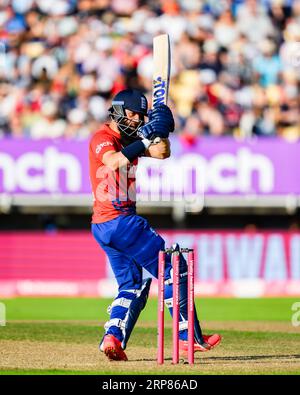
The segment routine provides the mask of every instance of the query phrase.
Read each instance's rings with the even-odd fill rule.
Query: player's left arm
[[[152,144],[145,152],[145,156],[158,159],[165,159],[169,157],[170,157],[171,152],[170,147],[170,142],[168,138],[164,138],[157,144]]]

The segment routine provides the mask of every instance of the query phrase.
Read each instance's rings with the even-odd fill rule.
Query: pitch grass
[[[195,365],[191,367],[185,364],[183,360],[176,366],[171,365],[171,322],[166,314],[166,364],[158,367],[156,363],[156,347],[157,333],[156,322],[157,300],[150,299],[138,322],[128,347],[129,362],[109,363],[103,355],[99,353],[97,346],[103,331],[103,324],[108,318],[106,309],[111,300],[106,299],[87,299],[53,298],[49,299],[19,298],[4,300],[7,311],[7,327],[0,327],[0,374],[99,374],[103,375],[124,374],[198,374],[300,374],[300,327],[296,328],[291,326],[292,305],[297,299],[205,299],[197,300],[197,309],[201,317],[205,319],[204,324],[205,332],[218,331],[223,337],[222,344],[211,352],[196,354]]]
[[[185,364],[182,359],[180,365],[172,366],[171,361],[171,327],[166,328],[166,361],[164,366],[158,367],[156,363],[156,329],[154,324],[144,327],[137,327],[132,337],[128,350],[129,362],[109,363],[104,356],[97,349],[100,331],[99,325],[83,324],[39,323],[12,323],[0,330],[0,374],[96,374],[100,375],[129,374],[146,374],[150,375],[163,374],[187,375],[196,374],[300,374],[300,343],[299,334],[293,333],[272,332],[270,327],[270,332],[221,330],[223,341],[221,345],[211,352],[203,354],[196,354],[195,365],[191,367]]]

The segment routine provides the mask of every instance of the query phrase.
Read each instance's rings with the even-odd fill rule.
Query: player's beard
[[[127,134],[121,131],[120,130],[121,142],[122,146],[125,147],[138,140],[140,140],[140,139],[136,134],[132,136],[130,136]]]
[[[141,126],[140,122],[136,122],[134,128],[134,123],[132,126],[131,123],[133,122],[128,122],[125,120],[120,122],[119,122],[118,126],[120,133],[122,146],[125,147],[136,141],[140,139],[137,134],[137,129]],[[130,132],[130,134],[124,130],[127,128]]]

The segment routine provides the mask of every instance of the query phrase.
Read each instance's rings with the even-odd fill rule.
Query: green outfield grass
[[[219,332],[223,338],[221,345],[211,352],[197,354],[194,367],[188,366],[182,362],[175,366],[171,364],[171,349],[172,343],[171,320],[166,313],[166,364],[160,368],[156,363],[157,321],[157,299],[150,299],[138,322],[130,340],[127,351],[129,362],[109,363],[97,347],[103,332],[103,324],[109,318],[106,309],[112,299],[66,298],[16,298],[1,300],[6,305],[7,317],[7,325],[0,328],[0,374],[125,374],[256,374],[300,374],[300,327],[296,328],[291,325],[292,303],[299,301],[295,298],[243,299],[207,298],[197,299],[196,304],[206,333]]]
[[[15,298],[1,300],[6,306],[7,316],[7,320],[61,320],[106,320],[107,316],[106,309],[113,299],[89,298]],[[210,321],[250,321],[291,321],[291,307],[293,303],[300,300],[300,298],[251,298],[247,299],[215,298],[204,298],[196,300],[197,308],[203,319]],[[157,300],[154,298],[150,298],[145,309],[142,313],[141,318],[145,321],[152,321],[157,319]],[[166,316],[168,320],[170,316]]]

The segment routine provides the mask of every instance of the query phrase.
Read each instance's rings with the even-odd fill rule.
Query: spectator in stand
[[[273,85],[278,84],[279,80],[279,76],[281,69],[281,64],[280,59],[276,51],[276,46],[274,42],[267,39],[262,41],[259,46],[261,50],[261,54],[254,60],[253,65],[254,69],[257,73],[259,78],[259,82],[261,86],[266,87]]]
[[[219,2],[208,0],[194,0],[190,2],[182,0],[130,0],[125,2],[118,0],[2,0],[0,4],[0,137],[27,138],[37,139],[48,138],[86,139],[105,119],[110,100],[119,91],[128,87],[142,89],[147,97],[151,98],[152,37],[161,32],[169,33],[172,45],[172,81],[170,89],[170,102],[177,124],[177,132],[188,141],[194,140],[188,136],[230,136],[241,137],[278,135],[293,141],[299,139],[300,19],[300,0],[226,0]]]

